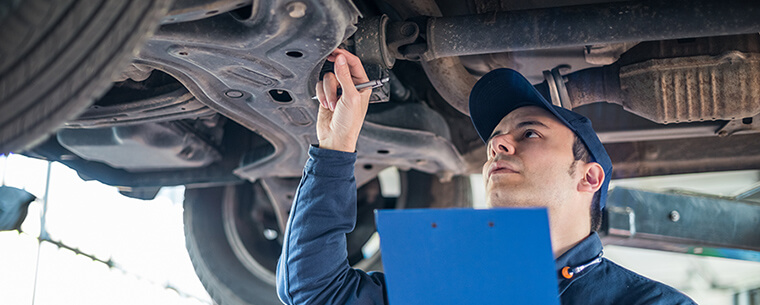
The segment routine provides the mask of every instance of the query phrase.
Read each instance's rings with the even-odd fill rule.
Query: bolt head
[[[401,27],[400,31],[403,36],[410,36],[414,34],[415,32],[415,28],[414,24],[405,24]]]
[[[266,228],[263,232],[264,237],[268,240],[273,240],[277,238],[278,236],[278,232],[272,229]]]
[[[680,213],[677,211],[674,210],[669,213],[669,219],[674,222],[678,222],[680,219]]]

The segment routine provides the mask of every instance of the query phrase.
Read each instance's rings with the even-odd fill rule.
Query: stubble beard
[[[551,203],[549,198],[544,198],[543,194],[550,190],[545,189],[528,187],[530,183],[526,183],[527,181],[514,185],[503,182],[502,183],[487,181],[486,192],[486,204],[488,208],[501,207],[512,207],[516,208],[529,207],[548,207]],[[567,170],[568,175],[572,180],[576,173],[576,166],[579,160],[573,160]],[[488,190],[488,183],[493,183],[490,188]]]
[[[531,207],[540,206],[540,204],[536,204],[541,200],[530,195],[532,192],[525,190],[519,190],[512,187],[503,186],[499,189],[490,190],[487,200],[487,205],[489,208],[500,207]]]

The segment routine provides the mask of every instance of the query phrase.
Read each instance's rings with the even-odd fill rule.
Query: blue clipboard
[[[390,305],[416,304],[559,304],[557,281],[551,245],[547,212],[545,208],[481,210],[463,209],[376,210],[376,223],[379,234],[388,297]]]

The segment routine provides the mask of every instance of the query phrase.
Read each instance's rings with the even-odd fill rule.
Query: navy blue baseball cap
[[[474,86],[469,96],[469,109],[472,122],[482,140],[486,142],[495,128],[506,115],[518,108],[526,106],[537,106],[545,109],[556,116],[560,121],[578,136],[586,146],[591,156],[592,161],[600,164],[604,171],[605,175],[602,187],[600,189],[600,208],[604,208],[612,170],[612,163],[606,151],[593,128],[590,120],[582,115],[567,109],[553,105],[546,100],[534,87],[531,83],[519,73],[511,69],[502,68],[491,71],[482,77]]]

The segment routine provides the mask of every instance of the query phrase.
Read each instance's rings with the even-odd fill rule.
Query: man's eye
[[[524,137],[527,138],[538,138],[540,137],[539,134],[534,131],[530,130],[529,130],[525,132]]]

